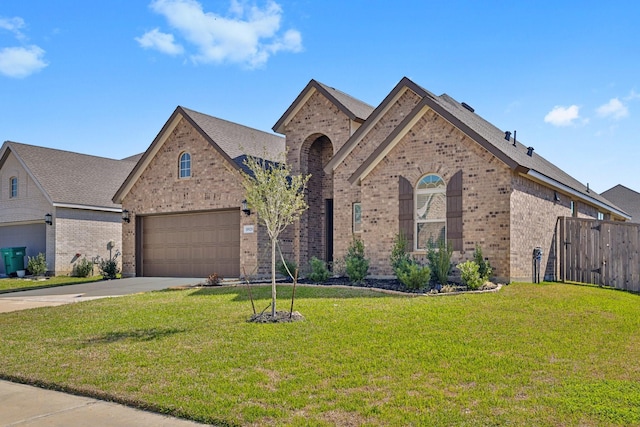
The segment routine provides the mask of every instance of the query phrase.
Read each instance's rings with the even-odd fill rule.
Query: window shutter
[[[400,175],[399,180],[399,232],[405,236],[407,240],[408,248],[413,251],[414,245],[413,239],[414,229],[414,208],[413,187],[409,181]]]
[[[463,251],[463,232],[462,203],[462,171],[460,170],[452,176],[448,183],[446,192],[447,202],[447,239],[452,245],[454,251]]]

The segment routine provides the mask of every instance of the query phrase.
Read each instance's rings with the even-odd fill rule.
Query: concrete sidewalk
[[[172,427],[202,427],[203,424],[140,410],[118,404],[85,397],[78,396],[0,380],[0,426],[77,427],[110,427],[114,426],[131,427],[149,426]]]

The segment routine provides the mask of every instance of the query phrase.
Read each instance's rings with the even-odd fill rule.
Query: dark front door
[[[333,199],[325,199],[325,259],[327,263],[332,263],[333,259]]]

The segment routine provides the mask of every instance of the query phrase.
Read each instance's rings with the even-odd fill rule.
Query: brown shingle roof
[[[94,208],[119,209],[120,205],[113,202],[111,198],[135,165],[135,161],[111,159],[49,148],[7,141],[3,147],[3,152],[11,151],[23,165],[39,187],[45,192],[45,196],[55,205],[86,206]]]
[[[603,192],[601,195],[623,209],[629,214],[631,215],[631,222],[640,223],[640,193],[619,184]]]

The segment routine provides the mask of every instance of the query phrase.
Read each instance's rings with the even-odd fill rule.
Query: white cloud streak
[[[629,115],[628,108],[617,98],[613,98],[607,103],[601,106],[596,110],[597,114],[601,117],[608,117],[617,120],[623,119]]]
[[[580,118],[579,113],[579,107],[576,105],[572,105],[568,107],[556,106],[545,116],[544,121],[551,124],[555,126],[569,126],[574,124],[574,122]]]
[[[163,33],[157,28],[146,33],[140,37],[136,37],[135,40],[139,43],[141,47],[148,49],[154,49],[169,55],[177,55],[181,54],[185,51],[181,45],[176,43],[172,34]]]
[[[24,78],[46,67],[48,64],[43,58],[45,51],[37,46],[34,45],[26,47],[11,47],[0,49],[0,73],[12,78]]]
[[[278,4],[271,0],[262,8],[248,5],[244,2],[232,0],[226,16],[204,11],[202,6],[197,0],[153,0],[149,7],[156,13],[164,16],[170,26],[196,50],[190,57],[196,63],[235,63],[254,68],[264,65],[271,56],[279,52],[298,52],[302,50],[302,36],[297,30],[280,31],[282,15],[282,9]],[[162,51],[159,44],[150,44],[148,47]],[[178,45],[172,41],[173,47]]]
[[[26,38],[24,34],[22,33],[21,29],[25,27],[25,23],[23,19],[19,17],[8,18],[0,17],[0,29],[3,29],[12,32],[17,39],[22,40]]]

